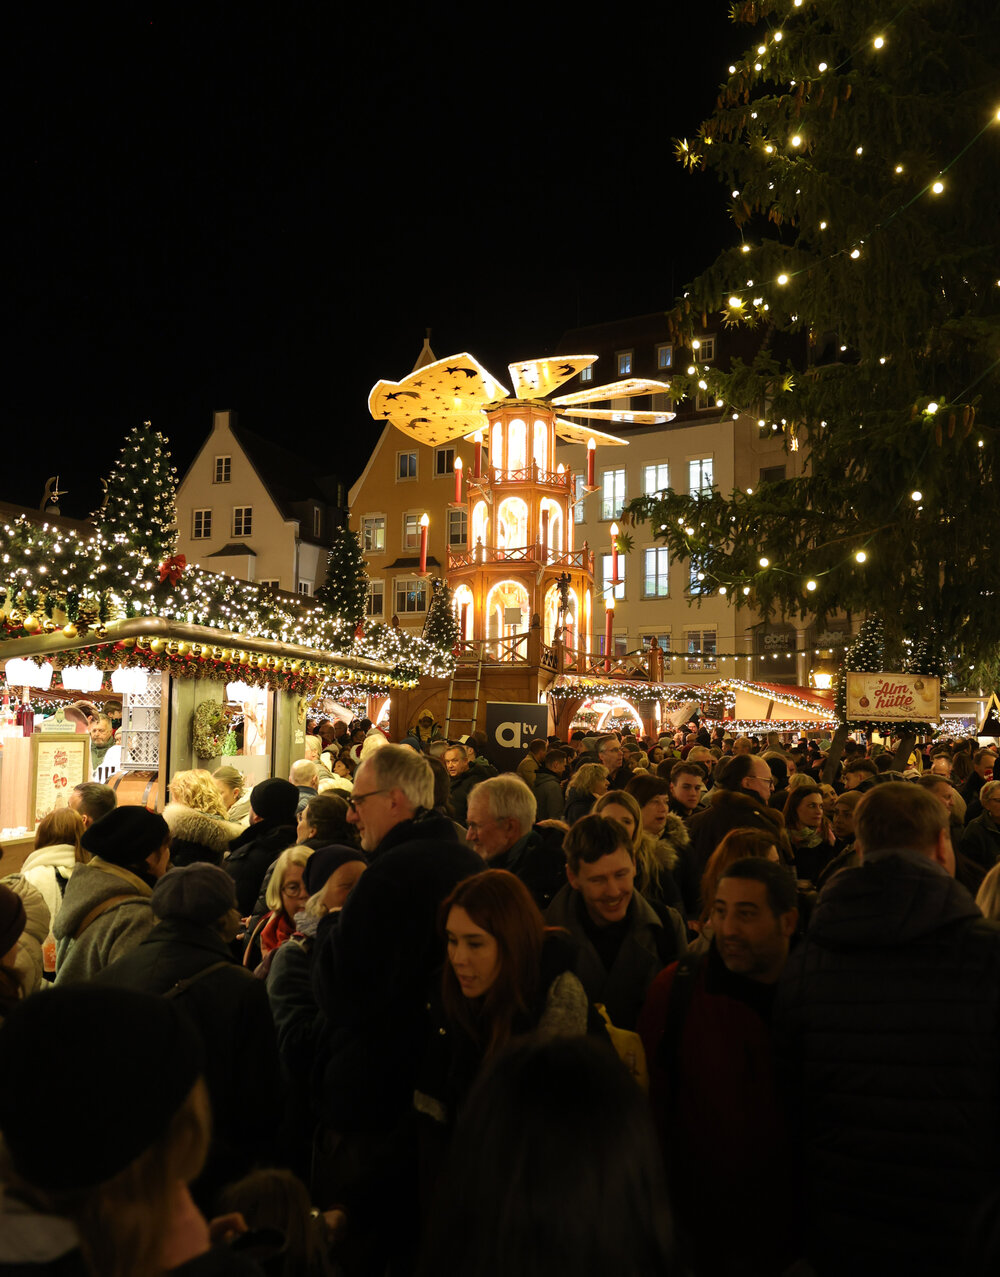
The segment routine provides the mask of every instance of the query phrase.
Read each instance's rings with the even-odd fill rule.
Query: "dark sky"
[[[548,353],[566,328],[660,308],[730,240],[723,193],[711,177],[687,177],[673,158],[673,142],[710,113],[727,63],[749,38],[728,24],[726,0],[697,5],[638,5],[586,21],[581,7],[539,3],[521,6],[354,6],[355,17],[334,4],[29,5],[4,18],[4,382],[0,405],[4,459],[0,498],[37,507],[46,475],[60,472],[65,513],[86,514],[98,501],[96,477],[108,471],[128,427],[147,419],[169,436],[181,471],[209,429],[213,408],[235,408],[244,424],[277,441],[302,443],[304,464],[355,478],[378,432],[366,411],[367,390],[378,376],[399,377],[411,368],[427,325],[439,358],[467,348],[501,376],[507,360]]]

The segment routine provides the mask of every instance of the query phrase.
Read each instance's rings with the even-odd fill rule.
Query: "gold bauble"
[[[37,634],[41,628],[41,623],[37,617],[33,615],[26,616],[22,623],[22,628],[29,634]]]
[[[126,649],[130,649],[136,646],[137,639],[133,638],[126,638],[122,640],[122,646]]]
[[[62,632],[67,638],[77,638],[78,632],[76,625],[72,622],[68,622],[63,628]]]
[[[164,647],[163,639],[158,638],[152,638],[149,643],[149,647],[151,652],[158,654],[162,652]]]

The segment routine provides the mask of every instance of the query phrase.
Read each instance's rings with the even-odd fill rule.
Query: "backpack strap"
[[[111,909],[126,903],[136,904],[141,903],[148,903],[147,898],[130,893],[108,898],[92,909],[84,918],[74,933],[73,940],[79,940],[88,927],[100,916]]]
[[[178,981],[162,995],[166,998],[173,998],[179,996],[185,992],[194,984],[203,978],[216,971],[225,968],[231,968],[235,970],[241,970],[234,963],[228,960],[220,960],[204,968],[190,976]]]

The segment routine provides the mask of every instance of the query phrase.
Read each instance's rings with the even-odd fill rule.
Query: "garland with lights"
[[[981,0],[902,6],[895,14],[841,0],[810,6],[784,0],[751,0],[733,8],[734,21],[755,27],[748,52],[731,65],[714,114],[678,152],[686,166],[712,168],[726,185],[738,238],[687,291],[669,318],[675,345],[691,350],[686,372],[672,379],[672,394],[707,393],[741,428],[781,434],[788,451],[809,451],[806,473],[744,491],[658,494],[629,503],[626,520],[647,520],[676,557],[698,563],[707,590],[782,616],[861,614],[892,599],[888,639],[938,630],[958,664],[986,687],[1000,676],[994,576],[1000,508],[996,406],[1000,398],[1000,311],[994,246],[1000,116],[995,93],[1000,31]],[[713,364],[700,359],[696,333],[717,326],[750,331],[747,359]]]

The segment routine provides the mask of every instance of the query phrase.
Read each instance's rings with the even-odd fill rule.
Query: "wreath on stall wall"
[[[197,758],[205,760],[221,756],[224,751],[224,744],[229,730],[229,726],[224,707],[219,701],[205,699],[196,706],[192,720],[192,740],[194,752]]]

